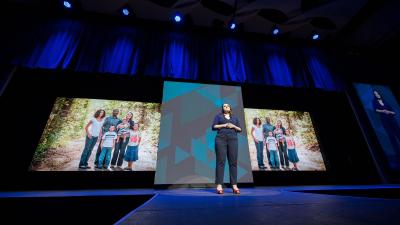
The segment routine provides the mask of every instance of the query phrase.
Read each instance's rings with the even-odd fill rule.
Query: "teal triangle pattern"
[[[184,160],[190,156],[190,154],[178,146],[176,147],[175,156],[175,164],[179,164],[180,162]]]
[[[179,82],[165,81],[164,84],[164,90],[162,102],[164,104],[171,100],[172,99],[190,92],[202,86],[202,84],[190,83],[185,83],[185,85],[181,85],[183,84]]]

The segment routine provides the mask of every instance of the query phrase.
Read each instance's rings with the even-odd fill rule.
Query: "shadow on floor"
[[[154,195],[122,195],[118,196],[97,196],[51,197],[2,198],[0,198],[2,221],[8,221],[12,224],[24,224],[22,223],[36,224],[112,224],[116,222],[121,218],[150,199]]]
[[[347,189],[325,190],[296,190],[292,192],[296,192],[309,193],[322,194],[335,195],[348,196],[363,197],[374,198],[395,199],[400,199],[400,188],[379,188],[377,189]]]

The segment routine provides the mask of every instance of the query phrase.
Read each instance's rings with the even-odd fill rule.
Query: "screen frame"
[[[25,144],[24,149],[23,159],[14,164],[6,162],[1,165],[4,171],[9,171],[9,168],[16,168],[10,173],[5,173],[1,175],[4,181],[0,188],[14,190],[19,189],[23,190],[42,189],[88,189],[111,188],[153,188],[155,172],[141,171],[130,173],[121,173],[104,171],[76,172],[67,171],[57,172],[39,171],[31,172],[27,171],[33,155],[45,127],[56,97],[85,98],[162,103],[163,81],[178,81],[208,84],[238,86],[242,86],[242,99],[244,108],[266,108],[283,110],[306,111],[310,113],[327,171],[299,171],[291,173],[277,171],[273,173],[253,171],[254,185],[285,185],[367,183],[376,182],[377,180],[372,169],[370,174],[363,177],[357,177],[347,174],[337,161],[333,162],[331,158],[332,154],[329,149],[329,139],[326,135],[326,125],[318,123],[325,120],[324,116],[314,104],[319,102],[326,97],[330,99],[340,101],[342,105],[347,105],[344,93],[320,90],[312,88],[282,87],[258,84],[212,81],[199,79],[195,81],[191,80],[168,77],[161,77],[148,76],[141,74],[133,76],[126,75],[77,72],[69,69],[65,70],[58,69],[54,70],[23,68],[17,68],[2,96],[2,104],[7,108],[11,108],[22,116],[21,109],[14,101],[38,99],[43,102],[39,105],[30,103],[33,109],[32,113],[39,118],[28,125],[31,136],[30,143]],[[94,92],[80,87],[93,83],[104,87],[108,85],[119,85],[123,87],[119,93],[107,92]],[[276,94],[277,98],[272,101],[268,101],[258,104],[254,102],[254,98],[258,93]],[[12,142],[18,142],[18,138],[6,133]],[[132,85],[136,85],[135,93],[141,93],[136,95],[129,91]],[[6,158],[16,157],[16,153],[7,152]],[[7,110],[2,110],[2,118],[7,118]],[[13,121],[6,121],[9,127]],[[23,93],[31,93],[25,97]],[[305,101],[298,101],[304,97]],[[103,182],[104,178],[110,182]],[[364,143],[359,143],[362,148]],[[77,82],[84,82],[78,85]]]
[[[315,137],[317,140],[319,146],[320,152],[325,168],[325,170],[318,170],[314,171],[308,170],[299,170],[302,172],[329,172],[330,169],[328,165],[329,165],[324,152],[323,147],[318,134],[317,127],[315,124],[312,113],[308,111],[294,110],[288,110],[265,108],[244,108],[244,110],[248,109],[265,110],[283,111],[290,112],[299,112],[308,113],[310,117],[312,128],[313,126]],[[280,172],[278,171],[273,171],[269,170],[265,171],[257,170],[253,170],[253,172],[257,171],[258,172]],[[281,171],[284,172],[300,172],[298,171]],[[249,144],[250,146],[250,142],[249,140]]]
[[[388,88],[390,90],[399,105],[399,99],[395,92],[391,86],[387,84],[378,83],[362,82],[354,82],[347,91],[348,97],[351,102],[360,127],[363,133],[365,139],[368,145],[370,153],[374,160],[375,166],[377,167],[379,174],[381,178],[384,182],[400,182],[400,170],[398,171],[394,170],[390,168],[388,160],[383,148],[374,129],[362,102],[359,95],[355,85],[357,84],[376,85],[382,86]]]

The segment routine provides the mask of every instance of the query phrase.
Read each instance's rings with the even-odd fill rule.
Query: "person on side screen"
[[[392,107],[385,101],[384,100],[381,94],[376,90],[373,91],[374,96],[373,103],[373,108],[379,117],[381,122],[382,126],[386,132],[388,138],[392,146],[392,149],[395,150],[398,155],[400,155],[400,129],[398,123],[396,119],[396,114]]]

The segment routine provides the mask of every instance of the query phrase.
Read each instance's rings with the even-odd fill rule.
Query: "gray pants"
[[[112,166],[115,166],[117,163],[117,166],[122,166],[126,148],[129,141],[129,137],[126,137],[126,138],[125,142],[124,139],[122,136],[118,138],[118,142],[116,143],[112,158],[111,163]]]
[[[230,178],[231,185],[237,184],[237,168],[238,146],[238,139],[236,134],[232,135],[218,134],[215,139],[216,161],[216,178],[215,180],[216,184],[223,184],[224,174],[224,170],[225,166],[226,158],[228,158]]]

